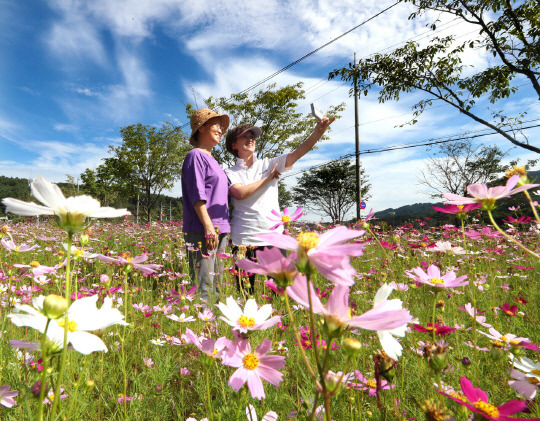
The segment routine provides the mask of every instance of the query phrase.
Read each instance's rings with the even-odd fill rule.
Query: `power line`
[[[362,22],[354,27],[328,42],[293,62],[281,69],[268,76],[262,80],[254,84],[240,92],[235,95],[241,95],[259,86],[302,61],[307,58],[347,35],[353,31],[369,22],[394,7],[400,2],[398,1]],[[225,102],[231,101],[233,96],[231,95]],[[180,127],[183,128],[190,123],[186,123]]]
[[[428,146],[458,141],[461,140],[471,139],[498,134],[495,130],[488,133],[481,133],[443,140],[430,139],[426,141],[421,141],[421,143],[415,143],[403,145],[395,145],[384,148],[377,148],[364,150],[359,152],[360,155],[378,153],[414,148],[424,146]],[[298,174],[317,168],[322,167],[331,163],[351,158],[356,156],[356,153],[350,153],[336,159],[330,160],[324,163],[315,165],[306,169],[282,176],[281,179],[298,175]],[[525,130],[540,127],[540,124],[525,127],[521,127],[520,130]],[[529,122],[539,121],[540,119],[526,121]],[[507,133],[512,131],[512,129],[504,130]],[[489,129],[481,129],[480,132]],[[475,131],[474,133],[479,131]]]

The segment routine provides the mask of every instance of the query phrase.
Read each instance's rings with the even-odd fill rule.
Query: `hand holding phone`
[[[324,113],[313,103],[311,103],[311,107],[312,115],[319,121],[321,121],[324,117]]]

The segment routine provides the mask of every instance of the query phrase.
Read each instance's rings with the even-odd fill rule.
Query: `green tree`
[[[294,205],[293,204],[294,200],[293,195],[290,190],[287,189],[285,183],[280,180],[279,182],[278,180],[278,196],[280,208],[282,209],[286,207],[289,208]]]
[[[337,69],[330,73],[329,78],[339,77],[343,80],[356,84],[358,89],[366,95],[371,88],[380,88],[378,101],[399,100],[401,94],[416,91],[424,92],[428,96],[414,105],[414,117],[410,123],[416,123],[416,118],[436,101],[445,103],[457,109],[463,114],[495,131],[515,145],[539,153],[540,149],[529,143],[528,139],[518,140],[520,130],[515,128],[515,124],[508,125],[509,120],[519,124],[524,114],[508,119],[499,112],[493,113],[494,118],[484,117],[485,109],[474,108],[478,98],[488,94],[490,102],[494,103],[515,93],[519,88],[511,83],[517,76],[521,76],[536,92],[540,100],[540,15],[538,11],[538,0],[525,0],[518,3],[514,0],[487,0],[479,1],[457,0],[400,0],[412,3],[418,10],[410,15],[411,20],[430,11],[451,15],[478,28],[472,39],[463,40],[453,35],[433,38],[429,45],[422,48],[418,42],[412,41],[390,53],[378,54],[362,60],[354,67]],[[468,49],[485,50],[493,55],[497,62],[471,76],[464,75],[467,66],[464,62]],[[434,31],[437,27],[438,19],[430,25]]]
[[[82,182],[80,188],[83,192],[99,200],[104,206],[109,206],[117,204],[117,199],[122,189],[118,185],[113,175],[112,168],[103,164],[98,166],[95,170],[86,169],[80,176]]]
[[[258,158],[267,157],[271,158],[292,150],[299,146],[311,133],[314,127],[315,119],[309,114],[304,115],[297,110],[298,101],[305,99],[303,84],[299,83],[279,88],[273,83],[265,89],[251,95],[247,93],[233,95],[229,98],[224,97],[218,98],[210,97],[204,101],[206,106],[216,111],[228,114],[231,120],[230,127],[242,124],[258,126],[262,129],[262,134],[257,141],[256,152]],[[235,162],[234,156],[226,151],[224,143],[223,142],[213,149],[213,155],[219,163],[231,167]],[[332,107],[327,112],[328,117],[336,116],[345,108],[343,103]],[[186,110],[190,116],[195,110],[189,103]],[[321,140],[327,139],[326,135]]]
[[[356,203],[356,172],[354,163],[346,160],[341,160],[337,161],[333,161],[323,166],[304,172],[298,181],[297,186],[293,188],[294,202],[300,204],[318,214],[328,216],[334,222],[339,222],[344,220],[347,214]],[[362,198],[367,200],[370,196],[369,193],[371,185],[368,183],[362,168],[361,174],[362,180]]]
[[[504,170],[501,161],[505,154],[496,146],[478,145],[474,146],[471,140],[465,140],[440,144],[427,160],[425,167],[418,175],[419,184],[427,188],[427,192],[433,198],[440,198],[443,193],[447,192],[462,195],[467,195],[467,186],[471,184],[484,183],[489,183],[497,179]]]
[[[191,148],[185,135],[180,128],[166,123],[158,130],[156,127],[143,125],[139,123],[121,128],[123,143],[117,147],[110,146],[110,151],[114,156],[105,159],[104,166],[110,169],[112,178],[116,184],[117,188],[129,197],[141,194],[141,207],[147,221],[150,221],[152,209],[158,201],[162,191],[173,187],[174,182],[179,179],[181,172],[181,164],[185,156]]]

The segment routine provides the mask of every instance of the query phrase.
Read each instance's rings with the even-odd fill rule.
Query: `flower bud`
[[[110,279],[108,275],[106,274],[101,274],[100,277],[100,283],[104,284],[108,284],[110,283]]]
[[[463,357],[461,361],[463,365],[463,366],[468,367],[472,364],[472,362],[469,357]]]
[[[448,358],[448,344],[442,340],[436,343],[427,342],[424,347],[423,354],[427,361],[429,366],[435,371],[433,372],[439,373],[447,367],[449,363]]]
[[[81,246],[84,246],[88,244],[89,242],[89,235],[87,234],[81,234],[79,238],[79,243],[80,241]]]
[[[155,385],[155,388],[156,392],[161,392],[163,389],[162,385]]]
[[[331,393],[337,392],[340,386],[340,384],[339,380],[341,376],[334,375],[326,372],[325,379],[326,390]]]
[[[348,337],[343,340],[343,348],[347,356],[351,358],[356,358],[360,356],[362,346],[361,342],[354,338],[352,338]]]
[[[61,317],[65,312],[68,308],[68,302],[65,298],[58,295],[51,294],[46,297],[43,303],[43,310],[46,316],[50,319],[57,319]]]
[[[32,394],[37,398],[39,398],[42,384],[41,380],[38,380],[32,385],[30,389]],[[45,394],[46,394],[48,390],[48,386],[46,384],[45,386]]]
[[[87,379],[85,383],[86,387],[90,389],[94,388],[95,384],[95,383],[93,379]]]
[[[383,351],[377,351],[374,356],[374,361],[377,368],[378,365],[380,375],[389,382],[391,382],[395,376],[395,371],[396,361],[391,358]]]

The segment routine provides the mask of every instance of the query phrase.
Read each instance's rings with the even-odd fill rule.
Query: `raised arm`
[[[273,180],[279,178],[280,174],[277,170],[277,163],[267,175],[267,176],[253,183],[245,185],[240,184],[236,184],[232,185],[229,189],[230,194],[236,199],[239,200],[246,199]]]
[[[295,162],[304,156],[308,152],[309,152],[326,131],[330,125],[335,119],[335,117],[331,119],[325,117],[318,122],[312,134],[295,150],[289,153],[286,160],[286,167],[288,168],[293,166]]]

